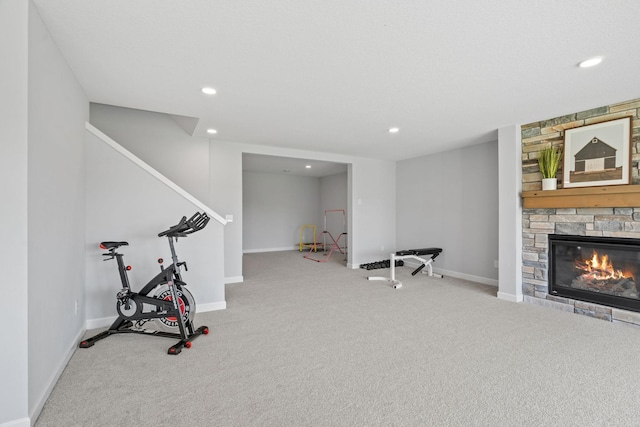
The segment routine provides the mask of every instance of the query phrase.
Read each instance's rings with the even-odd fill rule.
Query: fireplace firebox
[[[549,260],[548,283],[550,294],[637,312],[640,312],[640,251],[640,239],[581,236],[561,235],[549,235]]]

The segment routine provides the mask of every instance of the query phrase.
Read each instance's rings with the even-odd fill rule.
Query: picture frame
[[[631,177],[631,155],[632,121],[631,116],[565,130],[564,135],[563,174],[563,187],[566,188],[629,184]]]

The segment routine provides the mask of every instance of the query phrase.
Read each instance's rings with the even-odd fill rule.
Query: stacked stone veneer
[[[615,208],[534,209],[524,209],[522,221],[523,233],[523,292],[525,301],[531,303],[612,321],[630,323],[640,326],[640,313],[633,312],[557,296],[549,295],[547,278],[548,264],[548,234],[640,238],[640,206],[632,208],[627,207]],[[540,190],[542,177],[537,164],[538,151],[549,145],[563,147],[564,130],[614,119],[631,116],[633,129],[631,150],[632,158],[632,185],[640,185],[640,176],[638,171],[640,156],[640,99],[602,107],[529,124],[522,126],[522,143],[523,191]],[[558,187],[560,189],[562,180],[560,178]],[[562,177],[562,169],[557,176]]]

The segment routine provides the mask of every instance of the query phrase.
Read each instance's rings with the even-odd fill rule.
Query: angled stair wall
[[[159,270],[157,258],[171,259],[166,238],[158,238],[157,234],[179,221],[182,216],[189,216],[198,211],[207,213],[212,219],[204,230],[178,241],[176,247],[181,259],[188,262],[189,271],[184,273],[184,278],[195,298],[198,312],[225,308],[224,281],[224,232],[225,219],[152,168],[92,125],[87,122],[85,159],[86,163],[86,316],[88,329],[106,326],[115,318],[115,294],[120,288],[118,273],[112,262],[103,262],[99,242],[109,240],[123,240],[129,242],[129,246],[123,249],[126,264],[133,266],[129,276],[133,290],[140,290]]]

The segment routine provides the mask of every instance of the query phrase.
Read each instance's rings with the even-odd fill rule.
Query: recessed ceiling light
[[[389,128],[388,131],[390,133],[395,133],[399,132],[399,128],[395,127],[391,127],[393,128]]]
[[[602,61],[602,57],[595,57],[583,61],[578,64],[580,68],[586,68],[594,66],[600,64]]]
[[[306,165],[305,168],[307,169],[309,169],[313,166],[309,165]]]
[[[210,129],[207,129],[207,133],[210,134],[217,134],[217,130],[212,128],[208,128]]]
[[[217,91],[214,88],[210,87],[204,87],[201,89],[202,93],[209,95],[213,95],[216,94]]]

